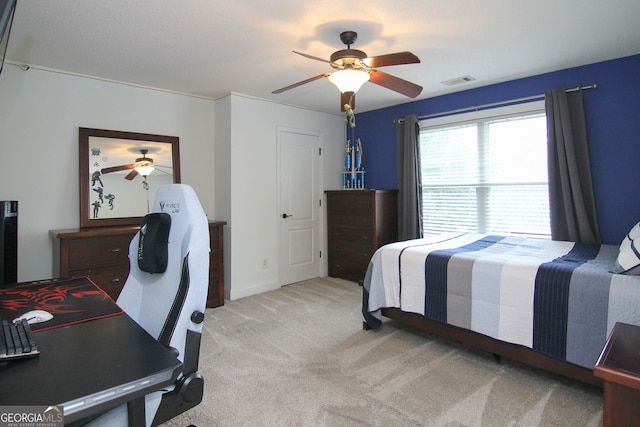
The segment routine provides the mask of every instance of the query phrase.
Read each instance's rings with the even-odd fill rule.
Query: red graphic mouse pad
[[[61,279],[39,282],[22,283],[4,288],[0,288],[0,319],[11,321],[17,317],[32,310],[44,310],[53,315],[52,319],[44,322],[31,324],[31,329],[35,332],[106,317],[121,314],[122,310],[108,295],[87,277],[76,277],[65,279]]]

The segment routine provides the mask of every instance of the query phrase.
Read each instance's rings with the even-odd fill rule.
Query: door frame
[[[326,255],[325,240],[325,216],[326,208],[324,198],[324,167],[323,163],[324,143],[324,134],[318,131],[307,129],[284,126],[276,126],[277,152],[277,158],[276,162],[277,168],[277,198],[276,202],[277,210],[275,214],[278,220],[277,233],[278,238],[277,247],[277,280],[280,287],[285,286],[281,269],[282,265],[281,241],[282,237],[282,221],[280,221],[281,211],[280,213],[282,199],[281,194],[282,177],[281,173],[282,169],[281,161],[282,149],[282,141],[281,134],[286,132],[312,136],[318,138],[320,153],[318,160],[318,192],[317,197],[322,204],[319,210],[318,227],[318,247],[316,250],[321,251],[322,255],[319,259],[317,277],[321,277],[324,270],[324,260]]]

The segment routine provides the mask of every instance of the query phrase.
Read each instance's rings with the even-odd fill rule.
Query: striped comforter
[[[372,257],[363,287],[363,316],[370,327],[377,328],[381,323],[379,309],[391,307],[423,315],[427,318],[464,328],[504,341],[525,346],[545,354],[588,368],[593,368],[611,330],[617,321],[640,325],[640,276],[612,274],[619,248],[612,245],[594,245],[526,238],[473,234],[446,234],[433,237],[389,244],[379,249]]]

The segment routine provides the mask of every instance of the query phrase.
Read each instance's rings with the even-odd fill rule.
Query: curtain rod
[[[529,102],[536,100],[544,99],[544,94],[530,96],[514,99],[474,106],[453,110],[425,115],[416,117],[419,121],[424,119],[450,115],[474,111],[508,105]],[[587,86],[579,86],[572,88],[566,89],[566,92],[574,92],[580,90],[595,89],[599,86],[595,83]],[[404,122],[404,119],[400,118],[393,120],[395,124]]]

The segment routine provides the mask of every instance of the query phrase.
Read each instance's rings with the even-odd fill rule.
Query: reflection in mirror
[[[171,165],[171,154],[170,145],[164,143],[150,142],[141,143],[133,140],[89,137],[89,159],[87,159],[91,181],[89,201],[91,208],[91,219],[127,217],[148,213],[158,187],[165,184],[173,184],[173,173]]]
[[[128,133],[81,128],[80,134],[81,210],[81,227],[89,227],[107,225],[138,225],[141,217],[148,213],[154,201],[156,192],[161,185],[179,182],[178,138],[153,135]]]

